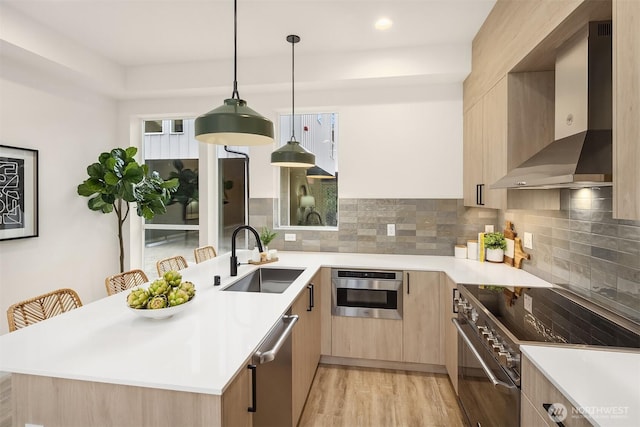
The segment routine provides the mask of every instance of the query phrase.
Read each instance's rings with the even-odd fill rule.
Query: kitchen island
[[[282,294],[263,294],[221,291],[226,287],[258,267],[251,265],[240,265],[237,277],[229,277],[229,253],[181,271],[184,279],[195,283],[197,294],[187,310],[168,319],[154,320],[139,317],[126,306],[126,292],[107,297],[48,320],[0,337],[0,371],[12,373],[15,420],[17,424],[72,425],[221,425],[222,397],[260,343],[321,267],[336,267],[443,271],[457,283],[548,287],[549,283],[525,272],[499,264],[482,263],[452,257],[319,253],[279,253],[279,261],[263,267],[304,268],[302,273]],[[49,415],[44,419],[32,419],[34,408]],[[213,287],[214,275],[221,275],[221,286]],[[249,252],[242,252],[240,260],[248,260]]]

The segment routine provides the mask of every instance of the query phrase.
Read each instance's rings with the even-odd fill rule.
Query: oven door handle
[[[474,356],[480,364],[483,370],[491,382],[495,387],[503,387],[510,390],[515,388],[515,386],[498,380],[482,358],[467,335],[466,335],[461,326],[457,318],[453,318],[451,319],[459,333]]]

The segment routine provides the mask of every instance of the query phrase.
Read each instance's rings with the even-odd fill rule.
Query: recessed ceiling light
[[[390,29],[394,23],[389,19],[385,17],[384,17],[379,19],[375,22],[374,26],[377,30],[384,31]]]

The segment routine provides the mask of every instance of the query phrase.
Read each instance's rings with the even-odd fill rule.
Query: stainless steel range
[[[563,289],[460,285],[454,303],[458,308],[458,317],[452,319],[458,330],[458,370],[459,398],[470,426],[502,426],[509,427],[518,426],[520,421],[520,397],[521,355],[520,348],[521,344],[545,342],[550,344],[610,346],[640,348],[640,326],[615,314],[594,305]]]

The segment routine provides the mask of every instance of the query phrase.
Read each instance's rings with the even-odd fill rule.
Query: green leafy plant
[[[130,210],[130,203],[136,203],[136,211],[138,215],[148,220],[152,219],[155,215],[166,213],[166,205],[171,198],[171,193],[175,191],[178,184],[178,179],[172,179],[165,181],[155,172],[149,175],[148,166],[138,164],[133,157],[137,152],[137,148],[129,147],[125,149],[116,148],[108,152],[101,153],[97,163],[90,164],[87,168],[88,178],[77,187],[77,192],[80,196],[89,197],[88,204],[89,209],[101,212],[105,214],[115,212],[117,217],[120,254],[120,271],[124,272],[124,260],[123,225],[128,217]]]
[[[485,247],[489,249],[499,249],[506,250],[506,241],[503,233],[499,232],[495,232],[493,233],[485,233],[484,239]]]
[[[270,230],[266,227],[263,227],[260,235],[260,239],[262,242],[264,246],[269,246],[268,245],[277,235],[277,233]]]
[[[173,165],[176,170],[171,172],[168,179],[177,179],[179,184],[175,192],[172,193],[168,205],[178,203],[182,205],[183,220],[187,220],[187,209],[188,205],[199,200],[198,185],[198,172],[184,167],[184,164],[181,160],[177,159],[173,161]]]

